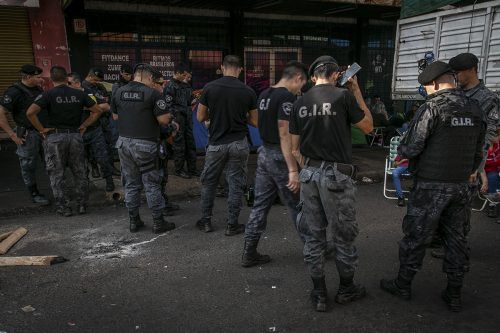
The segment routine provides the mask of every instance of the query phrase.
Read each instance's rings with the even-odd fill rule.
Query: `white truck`
[[[479,59],[479,76],[488,88],[500,94],[500,1],[497,0],[423,15],[399,20],[397,25],[396,46],[394,62],[392,86],[392,100],[414,100],[423,99],[418,90],[420,85],[417,80],[419,73],[418,61],[424,58],[426,53],[432,52],[435,59],[445,61],[460,53],[467,52],[475,54]]]

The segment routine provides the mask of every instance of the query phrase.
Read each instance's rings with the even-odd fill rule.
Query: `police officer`
[[[335,300],[342,304],[350,302],[365,296],[365,288],[353,282],[359,256],[353,242],[358,234],[354,203],[355,199],[355,188],[352,178],[355,169],[352,163],[351,124],[355,124],[366,134],[372,131],[373,125],[371,114],[365,103],[355,77],[350,79],[348,85],[349,90],[334,86],[340,75],[338,62],[332,56],[321,56],[314,61],[309,69],[309,73],[315,80],[316,85],[294,103],[289,125],[292,136],[292,151],[300,165],[304,167],[300,173],[300,205],[298,219],[299,229],[303,222],[310,232],[304,234],[305,238],[304,255],[314,286],[310,296],[316,311],[326,311],[327,301],[327,292],[324,269],[324,258],[327,247],[326,229],[331,223],[336,264],[340,279],[340,285]]]
[[[67,84],[67,73],[64,67],[55,66],[50,69],[50,77],[55,87],[38,96],[27,111],[27,117],[34,127],[46,138],[44,146],[46,167],[57,207],[57,213],[64,216],[72,216],[72,211],[69,205],[69,200],[65,197],[64,180],[64,172],[67,167],[72,171],[77,204],[79,214],[86,214],[88,199],[88,180],[86,176],[84,150],[82,135],[90,125],[96,121],[101,114],[101,110],[93,99],[82,91],[70,88]],[[40,122],[37,115],[43,109],[47,109],[47,128]],[[82,123],[84,108],[89,109],[90,115]]]
[[[160,126],[160,164],[163,171],[163,178],[161,186],[162,195],[165,201],[165,211],[167,216],[173,216],[174,212],[180,209],[180,206],[170,201],[167,194],[166,187],[168,180],[168,161],[173,155],[172,144],[179,127],[173,120],[170,123],[164,126]],[[153,87],[162,94],[166,82],[161,72],[157,71],[153,75]]]
[[[296,99],[296,95],[307,81],[307,70],[303,64],[298,62],[290,62],[284,67],[282,77],[278,83],[263,91],[258,98],[258,126],[263,145],[259,150],[259,154],[255,179],[255,198],[252,210],[245,229],[245,245],[241,263],[243,267],[248,267],[263,264],[270,261],[270,256],[257,253],[257,246],[260,238],[266,227],[267,221],[267,215],[278,194],[288,208],[290,216],[295,225],[297,214],[297,206],[299,202],[298,192],[300,185],[298,178],[299,168],[291,152],[291,141],[289,131],[289,119],[293,104]],[[297,230],[302,239],[301,231]]]
[[[39,156],[43,157],[42,140],[41,136],[26,118],[26,111],[36,97],[44,91],[40,87],[43,80],[41,77],[42,69],[33,65],[23,65],[20,70],[21,77],[21,81],[15,83],[6,90],[3,97],[0,100],[0,126],[17,145],[17,154],[19,159],[22,177],[34,203],[45,205],[50,204],[49,200],[38,191],[36,180],[37,161]],[[6,112],[12,113],[16,128],[13,130],[9,124],[6,116]],[[44,122],[46,117],[46,109],[41,112],[41,121]]]
[[[90,150],[92,155],[100,166],[102,176],[106,182],[106,192],[114,191],[115,188],[112,176],[112,166],[109,158],[107,145],[99,122],[90,125],[83,135],[84,146]],[[101,99],[94,96],[92,92],[84,89],[81,84],[81,76],[77,73],[73,72],[68,74],[68,85],[75,89],[81,90],[88,94],[93,99],[97,102],[99,107],[103,104],[103,108],[107,108],[107,103]],[[91,115],[88,110],[84,110],[84,120]]]
[[[404,158],[410,159],[410,168],[415,176],[414,187],[410,193],[407,214],[403,221],[403,238],[399,244],[399,254],[400,266],[397,278],[392,280],[381,280],[380,285],[383,290],[407,300],[411,299],[411,284],[414,276],[421,268],[426,248],[430,241],[434,232],[439,231],[444,243],[445,257],[442,270],[447,274],[448,285],[441,295],[452,311],[461,311],[461,291],[464,275],[469,267],[469,250],[467,242],[467,235],[470,228],[470,207],[469,203],[472,186],[468,181],[481,163],[485,130],[484,117],[477,104],[467,98],[456,86],[451,67],[444,62],[436,61],[425,68],[417,79],[425,88],[428,94],[426,101],[418,110],[398,149],[398,153]]]
[[[100,125],[107,145],[109,162],[111,166],[113,175],[119,176],[120,172],[114,167],[114,158],[115,146],[118,134],[112,123],[111,118],[109,100],[109,95],[106,89],[101,83],[104,79],[104,72],[98,68],[91,68],[85,79],[82,83],[82,86],[87,93],[90,93],[97,98],[99,106],[103,112],[100,119]],[[90,159],[94,169],[95,166],[95,157],[92,156]]]
[[[175,169],[175,175],[183,178],[188,179],[192,176],[198,177],[200,175],[196,168],[196,148],[193,133],[191,102],[192,90],[190,85],[185,81],[189,75],[187,67],[184,63],[180,62],[174,67],[174,76],[166,85],[164,91],[165,98],[167,102],[171,103],[172,107],[172,112],[175,117],[176,121],[179,126],[179,130],[174,139],[173,146]],[[184,171],[184,164],[187,164],[187,172]]]
[[[485,154],[482,167],[484,167],[484,162],[486,158],[488,147],[496,136],[496,127],[499,117],[500,102],[498,97],[495,93],[488,89],[478,77],[478,59],[474,54],[468,53],[462,53],[450,59],[449,64],[455,72],[459,87],[463,90],[466,96],[477,102],[486,117],[487,123],[487,130],[485,140]]]
[[[499,110],[500,104],[498,96],[487,88],[484,84],[478,77],[478,59],[473,53],[462,53],[450,59],[449,64],[455,72],[459,87],[464,91],[465,95],[475,101],[480,107],[486,118],[487,124],[487,128],[483,153],[483,160],[479,167],[479,172],[483,171],[488,153],[489,144],[491,145],[496,136],[496,127],[499,117]],[[442,242],[437,234],[430,246],[437,247],[430,252],[433,257],[440,258],[444,258],[444,251],[442,247]]]
[[[167,125],[171,120],[166,101],[157,90],[153,89],[153,75],[155,71],[149,64],[137,64],[134,70],[134,79],[126,85],[117,89],[112,98],[112,111],[117,121],[120,135],[117,141],[117,146],[121,164],[122,176],[125,188],[125,202],[129,212],[130,224],[130,231],[135,232],[145,225],[138,214],[141,201],[140,191],[144,185],[148,206],[152,210],[153,220],[153,233],[161,233],[175,228],[175,224],[167,222],[164,218],[165,203],[161,191],[161,185],[163,174],[159,164],[159,149],[160,125]]]
[[[202,217],[196,224],[199,229],[205,232],[213,231],[211,221],[216,190],[220,176],[226,166],[227,179],[229,184],[228,213],[227,225],[225,235],[231,236],[244,232],[245,225],[237,223],[241,209],[242,200],[247,178],[247,164],[249,152],[248,139],[247,141],[248,130],[247,123],[257,128],[257,116],[256,95],[254,91],[239,80],[238,78],[242,70],[240,58],[234,55],[226,55],[221,68],[224,76],[207,84],[204,88],[199,103],[197,114],[197,121],[202,122],[210,120],[209,128],[209,142],[206,153],[204,168],[200,178],[202,185],[201,195]]]
[[[133,67],[128,64],[122,64],[120,68],[120,77],[118,81],[113,84],[112,89],[112,95],[119,88],[127,84],[132,80],[133,72]]]

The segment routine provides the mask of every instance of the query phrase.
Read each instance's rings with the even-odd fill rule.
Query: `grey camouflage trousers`
[[[462,277],[469,269],[469,249],[467,241],[467,236],[470,230],[470,219],[471,211],[470,206],[472,195],[475,191],[474,186],[468,183],[445,183],[417,181],[409,196],[409,201],[406,214],[404,218],[402,228],[405,236],[399,243],[400,275],[409,281],[421,268],[426,249],[430,243],[433,235],[437,232],[441,238],[445,249],[445,256],[443,262],[443,271],[448,274],[454,274]]]
[[[355,196],[356,188],[351,178],[343,174],[331,165],[327,165],[320,168],[306,166],[299,175],[301,186],[299,212],[298,216],[299,224],[305,223],[309,230],[305,235],[304,260],[312,277],[324,277],[324,270],[325,252],[327,244],[327,226],[331,225],[332,240],[335,251],[335,261],[339,275],[346,278],[353,276],[358,264],[358,254],[354,242],[358,234],[358,226],[355,215]]]
[[[247,164],[249,153],[249,148],[247,138],[244,139],[227,144],[217,145],[209,145],[206,152],[204,168],[200,178],[202,185],[201,195],[202,219],[207,220],[211,219],[213,213],[213,209],[216,190],[220,176],[226,166],[227,179],[229,184],[228,207],[228,224],[237,224],[240,212],[247,179]]]
[[[66,168],[70,169],[73,175],[75,195],[76,202],[80,205],[86,205],[88,201],[88,180],[86,176],[86,169],[83,140],[80,133],[54,133],[48,135],[44,143],[46,169],[50,179],[50,183],[57,206],[67,206],[69,203],[69,199],[65,194],[65,180],[64,173]]]
[[[43,158],[43,149],[42,138],[40,134],[35,130],[27,130],[25,139],[25,143],[17,148],[16,153],[19,158],[21,173],[23,180],[24,184],[28,187],[32,186],[36,184],[36,173],[38,158]]]
[[[92,157],[96,160],[100,167],[103,178],[112,177],[112,164],[110,164],[110,158],[108,152],[108,144],[107,144],[101,127],[100,126],[84,133],[83,137],[84,145],[90,150]]]
[[[258,241],[266,228],[267,222],[267,216],[278,194],[283,203],[287,206],[290,217],[295,226],[300,238],[305,241],[301,228],[297,224],[299,220],[297,220],[299,199],[299,193],[295,194],[287,188],[288,178],[288,168],[284,157],[278,144],[276,149],[261,146],[259,152],[255,181],[255,198],[252,210],[245,228],[245,241]]]
[[[141,201],[141,190],[144,188],[148,205],[152,212],[153,217],[157,218],[162,216],[165,204],[162,194],[161,184],[163,179],[163,172],[159,166],[158,143],[146,140],[127,138],[119,136],[116,145],[120,159],[122,179],[125,190],[125,204],[131,214],[136,215],[138,214]]]

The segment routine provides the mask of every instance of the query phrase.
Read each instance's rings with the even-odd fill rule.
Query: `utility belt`
[[[330,166],[337,170],[348,177],[355,178],[356,174],[356,168],[354,165],[335,162],[311,159],[312,158],[306,158],[305,165],[305,167],[309,167],[307,166],[319,168],[321,169]]]
[[[61,129],[55,128],[47,133],[47,135],[54,134],[62,134],[60,133],[67,134],[80,133],[80,130],[78,129]]]

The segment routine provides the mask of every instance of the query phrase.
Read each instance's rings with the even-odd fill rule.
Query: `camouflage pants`
[[[301,201],[298,218],[300,226],[303,222],[309,230],[305,235],[304,258],[312,277],[324,277],[324,256],[327,244],[327,238],[326,231],[329,223],[331,225],[336,264],[340,277],[352,277],[357,267],[358,261],[358,254],[354,242],[358,234],[358,227],[355,216],[355,196],[356,188],[351,178],[343,174],[331,165],[318,168],[307,166],[300,173],[301,190],[300,195]]]
[[[88,131],[84,133],[83,137],[83,141],[85,146],[90,152],[99,165],[101,170],[102,176],[103,178],[112,177],[112,168],[110,163],[110,159],[108,153],[108,146],[105,140],[101,127],[97,127]],[[89,160],[91,158],[88,156]]]
[[[443,261],[443,271],[449,274],[457,274],[462,275],[469,269],[469,250],[467,242],[467,238],[470,228],[470,200],[474,187],[467,183],[441,183],[416,181],[415,186],[410,193],[407,214],[404,218],[402,228],[405,236],[399,243],[400,275],[410,281],[416,273],[421,268],[426,248],[431,241],[433,234],[437,232],[441,237],[445,251],[445,257]]]
[[[107,146],[106,146],[109,163],[112,167],[114,164],[114,157],[116,148],[115,148],[118,137],[118,132],[116,127],[116,123],[112,119],[111,115],[105,113],[100,119],[102,133]],[[94,156],[95,160],[99,163],[96,156]]]
[[[125,203],[130,213],[137,214],[141,203],[141,191],[144,187],[148,205],[151,210],[154,218],[162,216],[165,204],[161,191],[161,184],[163,177],[163,172],[159,167],[158,158],[158,144],[154,142],[140,139],[125,138],[120,136],[117,141],[118,154],[120,158],[121,172],[125,190]]]
[[[179,112],[176,116],[176,121],[179,126],[179,130],[174,138],[173,147],[173,153],[175,165],[175,170],[179,171],[183,170],[186,161],[188,172],[196,172],[196,147],[194,138],[193,133],[192,123],[192,119],[185,114]]]
[[[211,219],[213,210],[216,190],[220,176],[226,166],[227,177],[229,184],[228,207],[228,224],[237,224],[241,209],[244,192],[246,186],[247,174],[247,164],[249,153],[248,141],[245,137],[244,139],[227,144],[217,145],[209,145],[206,152],[204,168],[200,178],[202,185],[201,195],[202,219]]]
[[[290,217],[296,228],[302,240],[305,240],[299,227],[297,216],[298,212],[297,207],[299,203],[299,195],[292,192],[287,188],[288,178],[288,169],[286,162],[279,146],[274,149],[267,148],[263,146],[259,148],[259,152],[255,182],[255,198],[252,210],[248,221],[246,225],[245,236],[245,241],[258,241],[266,228],[267,222],[267,216],[274,202],[277,194],[279,195],[283,203],[287,206]]]
[[[58,206],[67,206],[70,200],[65,196],[64,179],[64,173],[66,168],[70,169],[73,175],[75,194],[77,203],[81,205],[86,205],[88,201],[88,180],[86,176],[86,169],[83,140],[80,133],[56,133],[48,135],[44,143],[46,168],[49,176],[50,182],[54,197]]]
[[[32,186],[36,184],[36,172],[38,159],[40,156],[43,160],[43,149],[42,138],[38,132],[34,130],[27,130],[24,144],[18,147],[16,153],[19,158],[21,173],[24,182],[27,187]]]

